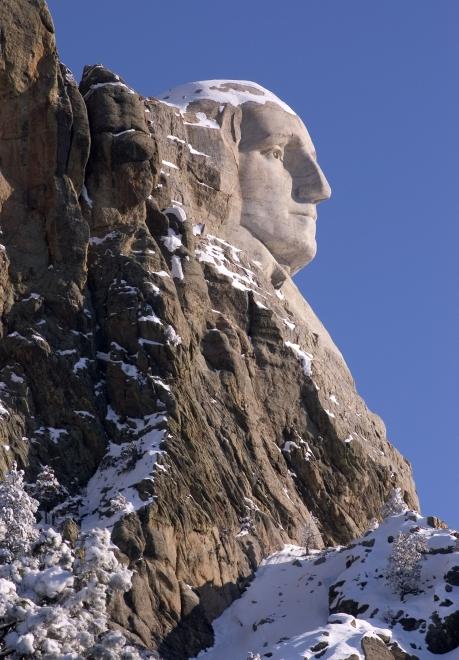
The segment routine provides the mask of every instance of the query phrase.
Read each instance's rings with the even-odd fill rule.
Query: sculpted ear
[[[220,125],[225,137],[230,138],[236,148],[238,148],[241,137],[241,131],[242,113],[241,108],[230,104],[226,104],[218,119]]]

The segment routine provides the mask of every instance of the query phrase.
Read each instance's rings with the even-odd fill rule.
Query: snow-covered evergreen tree
[[[109,505],[109,510],[112,515],[118,512],[124,512],[126,513],[133,509],[131,508],[128,500],[123,494],[119,492],[110,500]]]
[[[379,522],[377,518],[374,517],[369,520],[367,531],[375,531],[379,526]]]
[[[52,529],[48,529],[41,534],[31,558],[26,556],[18,557],[14,562],[0,566],[0,629],[0,640],[3,633],[3,652],[9,652],[8,658],[27,656],[35,658],[79,658],[83,657],[132,660],[142,657],[136,649],[128,644],[122,633],[112,633],[108,629],[107,599],[116,591],[126,591],[130,586],[131,572],[119,563],[114,553],[108,530],[94,530],[81,536],[75,553],[62,539],[61,535]]]
[[[421,575],[422,563],[423,557],[427,550],[425,538],[416,532],[408,532],[404,533],[400,532],[394,541],[386,572],[386,578],[393,592],[399,595],[402,599],[409,594],[415,594],[419,592],[419,584]]]
[[[403,498],[400,487],[397,487],[392,490],[391,494],[383,506],[381,513],[382,518],[384,519],[390,516],[399,515],[407,511],[408,508]]]
[[[36,480],[29,490],[31,494],[39,503],[39,510],[47,513],[59,503],[67,493],[66,489],[61,485],[55,475],[53,468],[51,466],[45,465],[37,477]]]
[[[39,503],[27,494],[24,488],[23,473],[14,467],[0,484],[0,545],[3,561],[0,565],[0,655],[15,660],[24,658],[76,660],[80,658],[102,658],[106,660],[136,660],[154,655],[138,650],[129,644],[122,633],[108,630],[107,602],[116,591],[124,592],[130,588],[132,572],[118,562],[108,529],[96,529],[80,534],[74,550],[54,528],[38,530],[34,517]]]
[[[19,555],[28,553],[32,545],[38,537],[36,526],[35,514],[38,508],[38,501],[27,494],[24,485],[24,472],[14,464],[12,468],[5,476],[4,480],[0,484],[0,561],[11,561]]]
[[[301,542],[305,549],[305,553],[309,554],[312,549],[318,549],[321,545],[321,537],[319,531],[319,521],[316,517],[311,515],[304,525],[302,531],[302,535]]]

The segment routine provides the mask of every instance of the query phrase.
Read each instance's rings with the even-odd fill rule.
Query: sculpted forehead
[[[266,148],[276,145],[283,146],[289,142],[295,141],[310,153],[315,153],[313,143],[305,126],[297,115],[288,114],[278,106],[271,103],[264,105],[259,105],[252,103],[248,103],[243,106],[241,126],[241,141],[239,147],[241,151]]]
[[[314,149],[311,139],[306,128],[301,120],[291,108],[274,94],[260,85],[252,81],[222,80],[209,80],[192,82],[173,88],[159,96],[160,100],[186,111],[190,106],[194,108],[199,107],[199,101],[212,101],[221,106],[229,104],[242,109],[241,140],[239,147],[241,151],[264,147],[265,141],[268,147],[272,144],[283,144],[296,138],[303,148],[312,153]]]

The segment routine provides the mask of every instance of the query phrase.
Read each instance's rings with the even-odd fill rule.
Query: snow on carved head
[[[312,260],[317,248],[315,239],[317,214],[316,207],[319,202],[330,197],[330,186],[317,162],[315,149],[305,125],[293,110],[273,93],[252,81],[213,80],[187,83],[160,95],[160,100],[180,109],[192,130],[206,131],[208,140],[223,141],[228,152],[237,162],[232,200],[233,211],[224,230],[228,239],[234,240],[265,266],[270,273],[274,272],[273,260],[284,272],[295,273]],[[214,149],[221,161],[222,168],[229,168],[221,149]],[[192,113],[196,119],[190,121]]]
[[[230,104],[234,106],[239,106],[247,102],[252,102],[264,105],[268,102],[276,104],[284,110],[292,115],[296,114],[288,105],[271,92],[255,82],[236,80],[211,80],[191,82],[175,87],[160,95],[160,99],[185,111],[190,103],[204,99],[209,99],[221,104]]]

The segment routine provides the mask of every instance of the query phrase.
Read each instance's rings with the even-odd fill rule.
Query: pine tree
[[[302,532],[302,543],[305,549],[305,553],[308,555],[312,549],[316,549],[321,546],[321,538],[318,527],[320,523],[316,517],[311,515],[304,525]]]
[[[51,528],[42,531],[31,553],[19,555],[12,563],[0,565],[0,654],[18,660],[24,656],[36,658],[81,657],[100,658],[106,660],[139,660],[152,655],[132,647],[121,632],[108,631],[107,599],[115,592],[129,590],[131,583],[132,571],[120,564],[115,555],[109,531],[105,529],[96,529],[80,535],[75,552],[63,539],[61,535]]]
[[[46,513],[55,507],[63,498],[67,493],[66,489],[61,485],[55,475],[53,468],[50,466],[46,465],[38,475],[35,482],[30,489],[33,497],[39,501],[39,510],[43,511]]]
[[[381,515],[383,519],[392,516],[399,515],[407,511],[408,508],[404,500],[399,487],[395,487],[392,491],[389,497],[383,506],[381,511]]]
[[[109,510],[112,515],[118,512],[129,512],[129,502],[127,498],[119,491],[109,502]]]
[[[393,543],[392,552],[389,558],[386,573],[386,578],[393,592],[399,595],[402,599],[409,594],[415,594],[419,592],[419,585],[421,574],[423,556],[427,551],[427,545],[424,537],[417,532],[400,532]]]
[[[38,501],[27,494],[24,485],[24,472],[14,464],[10,471],[5,475],[4,479],[0,484],[0,559],[4,561],[11,561],[22,554],[27,554],[38,537],[35,515],[38,508]]]
[[[25,491],[23,473],[14,466],[0,485],[0,656],[16,660],[23,658],[99,658],[105,660],[139,660],[156,655],[132,647],[120,631],[109,631],[107,605],[109,598],[116,592],[125,592],[131,587],[132,571],[118,562],[108,529],[96,529],[80,534],[74,550],[53,527],[40,530],[34,521],[39,503]],[[59,485],[51,470],[44,470],[44,492],[54,496]]]

